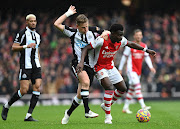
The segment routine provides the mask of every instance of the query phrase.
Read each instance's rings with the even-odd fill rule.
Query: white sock
[[[7,102],[4,106],[4,107],[9,109],[9,107],[10,107],[8,103]]]
[[[141,108],[144,108],[146,106],[144,102],[144,99],[139,99],[141,100],[138,100],[141,106]]]
[[[25,119],[27,119],[32,115],[30,113],[27,113]]]
[[[74,98],[75,101],[79,104],[81,104],[82,99],[78,99],[77,96],[77,94]]]
[[[124,110],[129,109],[129,105],[130,101],[129,99],[126,99],[124,103],[123,111]]]

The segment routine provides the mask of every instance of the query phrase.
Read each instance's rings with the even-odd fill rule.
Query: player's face
[[[82,23],[78,25],[77,26],[78,29],[80,33],[85,34],[86,34],[89,29],[88,30],[89,26],[88,22],[85,23]]]
[[[136,42],[141,42],[141,41],[143,37],[142,32],[137,32],[134,34],[134,38]]]
[[[26,19],[26,23],[28,27],[32,30],[36,28],[36,26],[37,22],[35,17],[30,17],[27,21]]]
[[[116,32],[112,32],[111,37],[111,39],[113,43],[117,42],[121,42],[121,41],[123,37],[124,32],[122,31],[118,31]]]

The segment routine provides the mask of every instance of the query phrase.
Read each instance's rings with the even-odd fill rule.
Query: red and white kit
[[[142,63],[145,58],[145,61],[149,67],[149,68],[153,68],[153,66],[150,58],[148,53],[145,52],[141,50],[137,50],[132,48],[130,48],[126,46],[124,51],[123,54],[121,61],[120,60],[119,70],[122,70],[124,65],[126,61],[126,57],[128,57],[127,62],[127,75],[129,79],[129,84],[131,85],[135,85],[140,83],[140,79],[142,68]],[[145,48],[147,48],[146,44],[145,44],[141,42],[139,45]]]
[[[94,67],[94,69],[97,73],[96,76],[98,80],[100,80],[106,77],[110,77],[109,78],[112,84],[115,84],[121,82],[123,79],[119,72],[118,71],[114,66],[114,64],[113,60],[116,53],[119,49],[120,47],[124,47],[127,43],[127,40],[124,36],[121,41],[122,42],[116,43],[112,43],[110,38],[108,34],[108,40],[104,40],[103,38],[98,37],[95,41],[90,43],[91,47],[95,49]]]

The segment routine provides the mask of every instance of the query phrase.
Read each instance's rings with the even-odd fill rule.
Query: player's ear
[[[28,20],[26,20],[26,27],[28,24]]]

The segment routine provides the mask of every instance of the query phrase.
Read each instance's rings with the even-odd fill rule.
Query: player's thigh
[[[35,84],[33,84],[33,91],[40,91],[40,87],[42,82],[42,79],[38,78],[39,79],[35,79]]]
[[[140,79],[136,72],[130,71],[128,71],[127,74],[129,81],[130,86],[131,85],[135,85],[140,83]]]
[[[112,84],[116,84],[122,81],[123,79],[121,75],[117,69],[116,67],[112,67],[114,68],[109,70],[108,71],[109,78]]]
[[[29,91],[29,86],[30,82],[29,82],[31,74],[31,69],[26,69],[22,68],[21,70],[20,68],[19,74],[20,88],[21,93],[22,95],[27,93],[28,89]]]
[[[105,90],[112,90],[113,88],[113,86],[109,78],[108,71],[109,70],[103,69],[102,69],[96,73],[96,77],[99,81],[101,85],[102,85]]]
[[[31,81],[33,85],[36,84],[37,85],[41,85],[41,81],[42,77],[41,72],[41,68],[36,68],[32,69],[31,77]],[[36,83],[36,81],[37,81],[37,82]]]
[[[109,72],[109,76],[110,80],[112,83],[116,88],[117,89],[123,92],[125,92],[127,90],[126,85],[121,75],[117,69],[117,68],[114,67],[114,68],[108,71]]]
[[[84,69],[87,73],[89,77],[90,82],[90,86],[91,85],[94,79],[95,72],[94,72],[93,68],[87,67],[89,66],[84,66],[83,71]]]
[[[26,94],[29,89],[29,87],[30,81],[28,80],[20,80],[20,91],[22,95]]]
[[[123,79],[122,81],[115,84],[113,84],[116,88],[118,90],[122,92],[126,92],[127,90],[126,84],[125,83]]]
[[[87,72],[83,70],[84,71],[81,71],[78,75],[79,83],[80,81],[82,88],[83,86],[84,85],[88,85],[89,87],[90,83],[89,77],[87,73]]]

